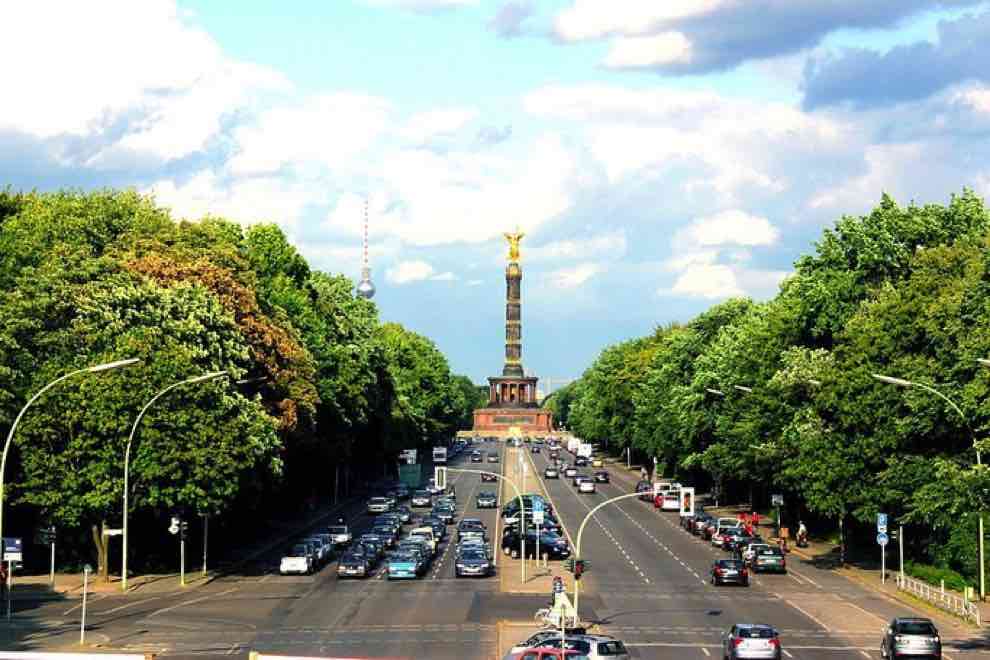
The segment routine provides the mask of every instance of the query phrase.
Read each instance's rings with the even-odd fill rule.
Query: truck
[[[567,449],[570,453],[575,454],[577,450],[581,443],[579,439],[574,437],[570,437],[567,441]]]
[[[447,464],[447,447],[434,447],[432,451],[433,462],[436,464]]]
[[[589,459],[591,458],[593,449],[591,444],[585,443],[581,443],[578,447],[577,452],[577,456],[583,457]]]

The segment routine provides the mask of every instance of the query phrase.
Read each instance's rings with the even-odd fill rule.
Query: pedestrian
[[[5,602],[7,598],[8,570],[8,563],[0,560],[0,600]]]

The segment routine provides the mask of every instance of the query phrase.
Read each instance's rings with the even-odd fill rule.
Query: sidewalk
[[[356,498],[350,498],[337,504],[323,507],[302,518],[280,524],[275,538],[260,539],[246,550],[242,556],[236,559],[218,560],[216,568],[208,570],[204,576],[201,565],[188,567],[185,576],[185,586],[180,585],[180,573],[133,575],[129,576],[127,593],[155,594],[154,595],[173,593],[196,588],[210,583],[216,578],[234,573],[247,564],[282,544],[289,538],[307,531],[322,521],[350,507],[359,506],[360,500]],[[55,573],[54,586],[50,582],[50,574],[20,575],[14,573],[11,600],[51,600],[81,598],[83,589],[84,577],[82,573]],[[87,594],[115,594],[122,593],[120,576],[111,574],[108,583],[92,572],[88,579]]]

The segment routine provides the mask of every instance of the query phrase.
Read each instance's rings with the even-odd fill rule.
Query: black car
[[[494,474],[486,473],[481,474],[481,482],[496,482],[498,477]]]
[[[460,555],[456,560],[455,565],[455,574],[457,578],[470,576],[487,577],[493,574],[493,569],[491,561],[483,553],[469,550]]]
[[[539,542],[539,550],[542,555],[546,555],[551,559],[565,559],[571,557],[571,550],[566,539],[552,532],[545,531],[540,533]],[[518,559],[520,550],[520,536],[517,528],[511,527],[505,529],[502,539],[502,550],[506,554]],[[525,557],[535,559],[537,550],[537,536],[534,530],[527,530],[525,541]]]
[[[442,540],[446,534],[446,523],[442,520],[431,515],[422,519],[420,524],[423,526],[428,526],[432,528],[435,537]]]
[[[343,555],[338,561],[337,574],[339,578],[348,577],[358,577],[362,578],[370,576],[374,562],[372,560],[372,556],[358,550],[350,550]]]
[[[582,456],[577,456],[574,461],[574,465],[577,467],[584,467],[588,466],[588,459]]]
[[[732,559],[719,559],[714,562],[711,571],[711,584],[718,585],[729,583],[734,583],[743,586],[749,586],[749,576],[747,568],[745,564],[742,560]]]
[[[610,476],[608,472],[603,470],[593,472],[593,478],[596,483],[610,483]]]
[[[431,512],[431,516],[439,519],[448,524],[452,523],[455,517],[455,509],[451,506],[435,506]]]
[[[476,505],[478,509],[487,508],[496,508],[497,504],[497,497],[495,493],[485,491],[478,494],[476,500]]]
[[[427,490],[416,490],[411,499],[411,505],[414,507],[428,507],[432,506],[432,496]]]
[[[531,448],[531,453],[536,454],[537,454],[541,453],[541,449],[539,445],[532,445]]]
[[[638,499],[653,503],[653,488],[649,481],[641,480],[636,484],[635,491],[640,494]]]

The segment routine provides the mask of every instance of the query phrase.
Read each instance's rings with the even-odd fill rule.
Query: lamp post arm
[[[937,396],[947,403],[959,416],[963,423],[970,432],[971,437],[973,432],[969,428],[969,423],[965,415],[956,403],[947,396],[935,388],[922,383],[911,381],[912,386],[919,388]],[[982,464],[981,455],[980,451],[976,449],[977,462],[978,466]]]
[[[11,427],[6,438],[0,463],[0,536],[2,536],[3,528],[3,503],[5,491],[5,468],[10,447],[16,430],[23,416],[30,406],[47,391],[62,382],[76,375],[83,373],[90,372],[92,368],[83,368],[72,371],[57,378],[46,385],[33,395],[20,410]]]
[[[608,505],[622,500],[640,496],[642,493],[635,492],[614,497],[600,503],[594,507],[586,514],[579,527],[576,539],[575,552],[574,560],[582,559],[581,550],[581,543],[584,530],[586,525],[598,510]],[[579,603],[579,580],[574,579],[574,601],[575,617],[580,620],[578,607]]]

